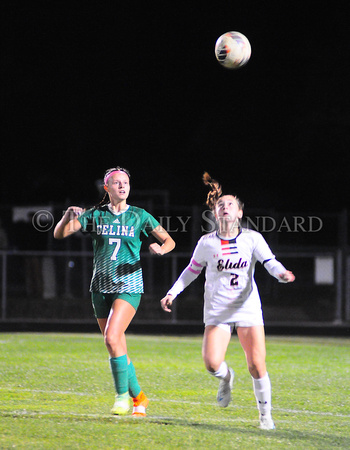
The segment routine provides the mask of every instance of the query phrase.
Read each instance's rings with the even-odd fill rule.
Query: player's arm
[[[293,273],[285,268],[283,264],[280,263],[272,252],[269,246],[261,234],[256,234],[256,246],[254,250],[254,254],[258,261],[260,261],[263,266],[268,271],[270,275],[276,278],[281,283],[290,283],[294,281],[295,277]]]
[[[151,231],[152,235],[156,238],[159,243],[153,243],[149,246],[149,250],[152,254],[159,255],[163,255],[171,251],[175,248],[175,242],[167,232],[161,225],[160,225]],[[160,243],[161,245],[158,244]]]
[[[183,271],[177,280],[168,292],[166,296],[160,300],[162,309],[167,312],[171,312],[170,308],[173,302],[177,296],[199,276],[206,264],[205,259],[205,253],[203,252],[202,241],[200,240],[195,249],[189,264]]]
[[[200,263],[199,265],[193,257],[189,264],[183,271],[177,280],[164,298],[160,301],[162,309],[167,312],[171,312],[170,308],[174,299],[190,284],[198,277],[204,267]]]
[[[296,279],[293,273],[285,268],[281,263],[274,258],[270,260],[263,263],[263,265],[268,272],[282,283],[285,283],[292,282]]]
[[[276,278],[279,282],[284,283],[292,282],[296,279],[293,273],[285,268],[275,257],[265,240],[261,235],[258,235],[258,242],[254,252],[255,255],[269,273],[272,276]]]
[[[54,238],[59,239],[63,239],[80,230],[82,226],[80,222],[76,219],[84,212],[84,209],[74,206],[70,206],[66,211],[62,218],[57,224],[54,230]]]

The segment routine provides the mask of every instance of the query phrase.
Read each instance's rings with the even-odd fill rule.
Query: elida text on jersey
[[[222,259],[218,260],[217,270],[220,271],[234,269],[238,269],[246,267],[248,267],[248,261],[242,261],[242,258],[240,258],[238,262],[233,263],[230,259],[227,259],[226,262]]]

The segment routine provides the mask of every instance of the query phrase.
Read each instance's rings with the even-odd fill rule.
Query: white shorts
[[[203,317],[205,326],[212,325],[217,326],[221,325],[228,330],[234,327],[248,327],[265,325],[264,324],[263,314],[259,294],[254,288],[253,291],[242,304],[229,303],[225,303],[224,299],[218,298],[205,298],[204,311]]]
[[[216,326],[224,330],[225,330],[231,334],[233,330],[238,328],[239,327],[244,327],[263,326],[264,324],[263,318],[259,315],[258,315],[247,318],[246,320],[238,320],[233,322],[229,322],[225,323],[219,322],[213,318],[209,320],[205,323],[205,327],[210,326],[208,325]]]

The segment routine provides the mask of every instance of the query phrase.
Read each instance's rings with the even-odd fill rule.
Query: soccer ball
[[[219,37],[216,42],[215,49],[215,54],[216,58],[221,65],[226,68],[231,69],[235,69],[239,68],[243,66],[249,61],[251,54],[251,46],[249,41],[246,36],[239,32],[233,31],[224,34]]]

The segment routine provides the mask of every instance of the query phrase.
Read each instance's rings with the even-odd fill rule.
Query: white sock
[[[272,406],[271,405],[271,385],[270,378],[267,372],[263,378],[257,379],[252,378],[253,382],[253,388],[257,403],[257,407],[260,413],[264,415],[270,415]]]
[[[224,379],[227,376],[228,372],[228,367],[225,361],[223,361],[220,366],[218,370],[214,372],[208,372],[215,377],[220,379]]]

